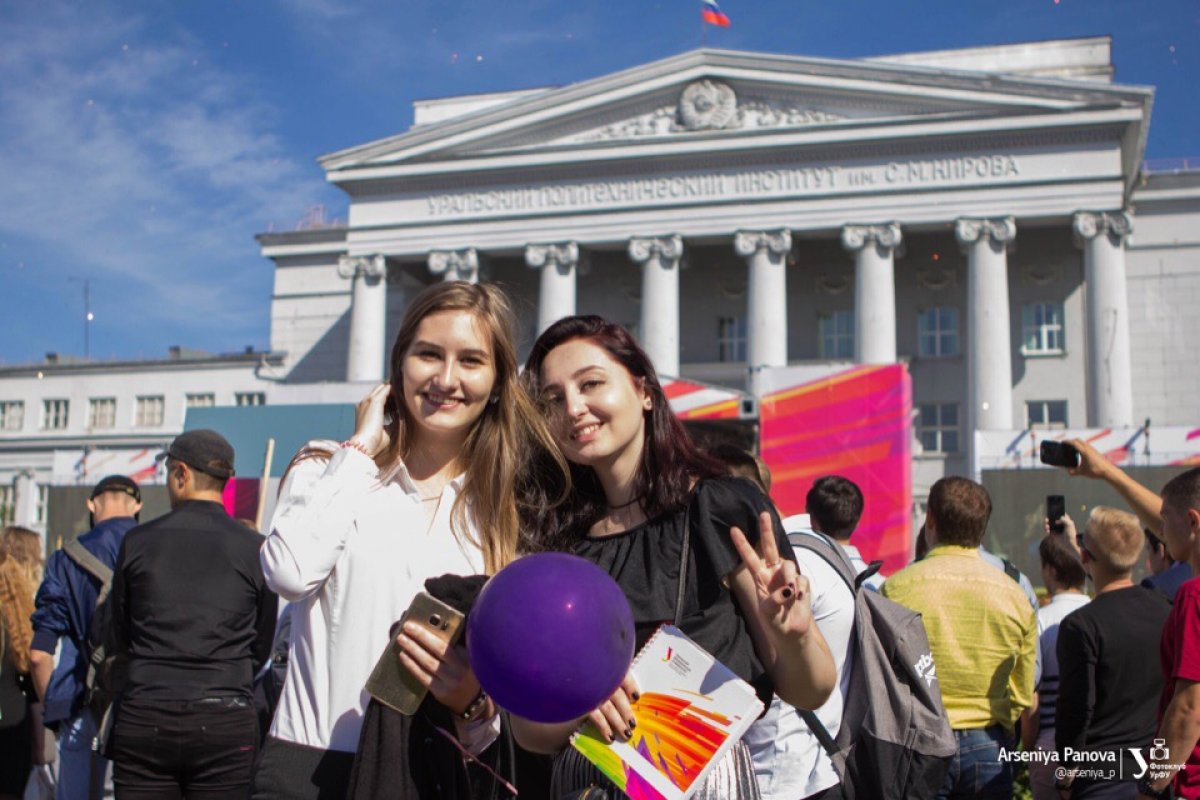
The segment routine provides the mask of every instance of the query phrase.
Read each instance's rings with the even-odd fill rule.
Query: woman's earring
[[[488,400],[489,405],[496,405],[499,400],[499,394],[494,394],[490,396],[489,401]]]

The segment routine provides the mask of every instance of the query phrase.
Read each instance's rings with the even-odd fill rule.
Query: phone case
[[[405,669],[399,659],[399,648],[393,636],[381,655],[365,685],[365,689],[378,701],[399,712],[408,715],[414,714],[423,700],[428,690],[419,680]],[[400,624],[412,620],[429,630],[452,646],[456,643],[462,632],[463,614],[425,592],[417,593],[412,603],[401,618]]]

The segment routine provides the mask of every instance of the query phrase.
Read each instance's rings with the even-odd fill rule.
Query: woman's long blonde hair
[[[516,319],[507,295],[496,285],[445,281],[426,288],[408,306],[391,353],[392,421],[387,431],[393,444],[378,461],[385,467],[408,455],[414,437],[413,422],[407,415],[403,398],[402,365],[422,320],[433,314],[455,310],[473,314],[490,337],[496,375],[492,395],[496,399],[488,404],[468,434],[459,458],[465,469],[464,487],[452,510],[453,531],[482,550],[486,572],[493,574],[515,558],[522,540],[518,497],[526,496],[523,486],[540,478],[530,474],[530,465],[557,470],[566,482],[563,498],[569,490],[568,467],[520,378],[517,357]],[[469,532],[468,513],[481,535],[477,538]]]
[[[44,574],[44,546],[41,538],[35,531],[17,526],[10,526],[5,528],[0,538],[0,548],[13,557],[24,574],[32,592],[35,593],[40,585]]]
[[[537,516],[545,507],[561,503],[571,491],[570,470],[519,375],[515,316],[509,298],[497,285],[444,282],[425,288],[408,306],[390,356],[392,392],[388,427],[391,446],[375,460],[383,473],[408,454],[414,434],[403,400],[402,363],[422,321],[432,314],[449,311],[467,311],[476,316],[491,339],[496,376],[492,394],[497,399],[487,405],[469,433],[459,458],[466,471],[465,482],[452,510],[452,526],[455,534],[482,550],[486,573],[493,574],[513,560],[519,552],[536,549],[536,531],[522,529],[521,520]],[[290,462],[279,485],[295,465],[312,458],[328,459],[332,453],[315,447],[305,447]],[[468,513],[482,536],[475,537],[466,521]],[[556,493],[537,488],[541,486],[554,486]],[[538,509],[525,508],[526,503],[537,503]]]
[[[34,610],[33,596],[35,589],[30,584],[19,562],[0,545],[0,623],[3,627],[4,647],[8,661],[20,672],[30,672],[30,651],[33,634],[31,616]]]

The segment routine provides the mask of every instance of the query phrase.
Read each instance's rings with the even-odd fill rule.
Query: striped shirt
[[[1039,728],[1043,731],[1053,729],[1055,725],[1055,711],[1058,695],[1060,673],[1056,650],[1059,629],[1059,625],[1067,615],[1087,604],[1091,598],[1081,592],[1060,592],[1055,594],[1047,605],[1037,610],[1037,625],[1042,667],[1041,679],[1037,688],[1039,699]]]

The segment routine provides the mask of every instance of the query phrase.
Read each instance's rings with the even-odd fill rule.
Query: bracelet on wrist
[[[374,458],[364,445],[360,442],[355,441],[351,439],[348,439],[341,442],[339,446],[343,448],[352,449],[357,451],[369,458]]]
[[[486,710],[488,698],[482,687],[477,695],[467,706],[464,710],[457,715],[462,721],[471,722],[475,721],[482,716],[482,712]]]

